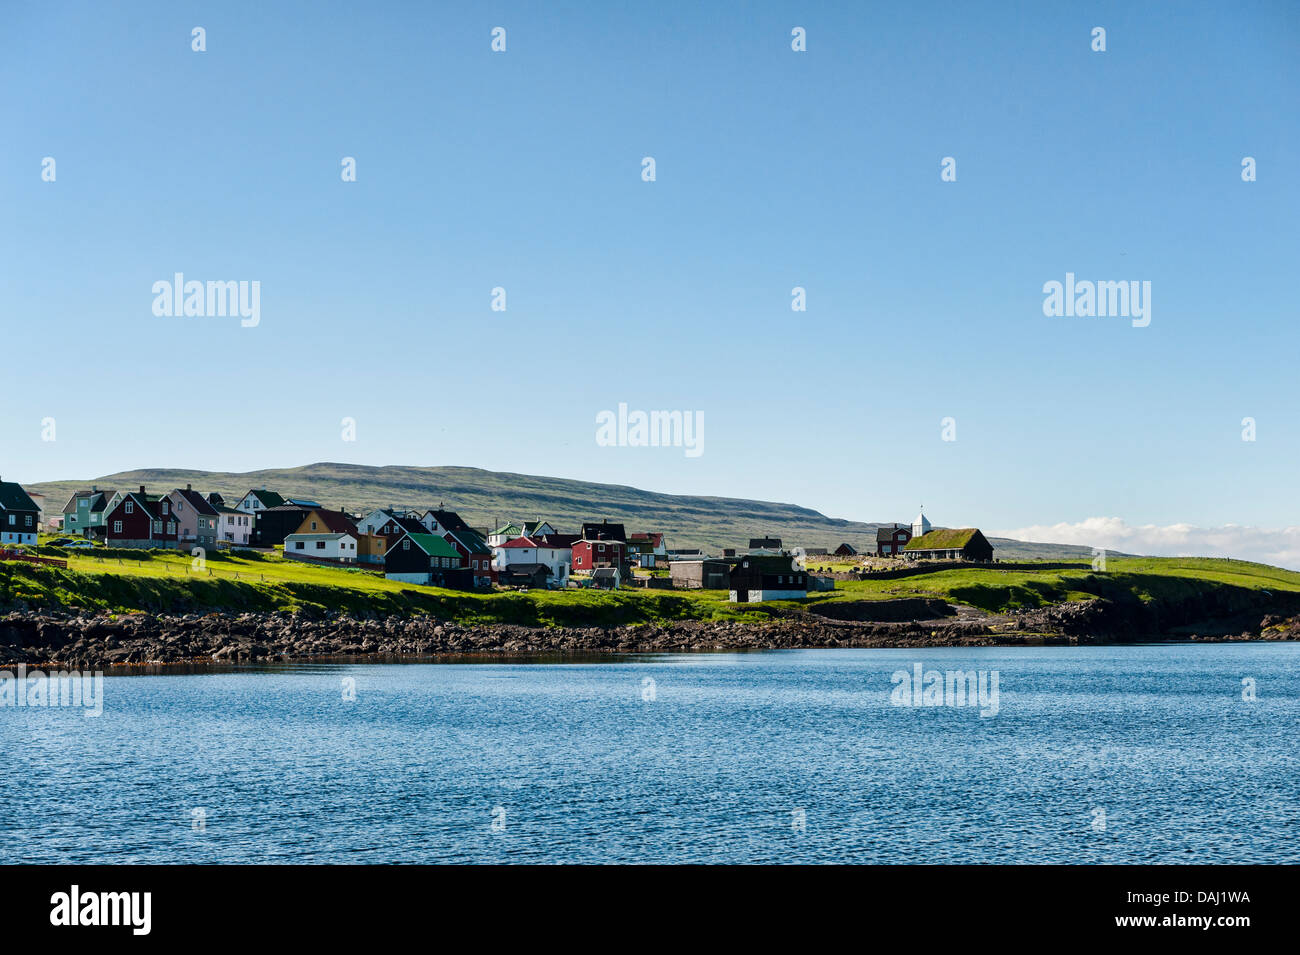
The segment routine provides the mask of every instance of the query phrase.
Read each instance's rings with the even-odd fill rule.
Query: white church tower
[[[932,525],[924,515],[922,506],[921,510],[913,521],[911,531],[913,538],[919,537],[927,533],[932,529]]]

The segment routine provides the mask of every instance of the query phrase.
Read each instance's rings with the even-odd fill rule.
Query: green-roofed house
[[[284,505],[286,501],[281,494],[264,488],[250,490],[234,507],[249,514],[256,515],[260,512],[271,508]]]
[[[502,545],[508,541],[525,535],[523,525],[511,522],[492,531],[487,537],[487,543],[492,547],[497,547]]]
[[[384,558],[385,578],[406,583],[440,586],[466,590],[473,589],[473,572],[464,566],[464,559],[455,547],[443,537],[430,534],[406,532],[390,544]]]
[[[978,528],[945,528],[932,530],[909,540],[903,549],[903,557],[909,560],[954,560],[978,562],[989,562],[993,560],[993,547]]]

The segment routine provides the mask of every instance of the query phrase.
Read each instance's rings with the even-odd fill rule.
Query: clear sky
[[[0,398],[0,475],[30,483],[156,466],[241,470],[329,461],[474,466],[696,493],[790,501],[853,520],[910,520],[921,502],[935,523],[1002,531],[1059,525],[1058,539],[1103,518],[1131,527],[1252,525],[1272,532],[1299,525],[1300,441],[1297,376],[1300,255],[1300,3],[1125,3],[461,3],[3,3],[0,19],[0,301],[6,385]],[[260,281],[260,325],[223,317],[155,317],[152,284],[182,271],[187,279]],[[1151,282],[1151,324],[1138,329],[1125,317],[1045,317],[1043,284],[1080,279]],[[620,405],[701,413],[704,451],[598,445],[596,416]],[[342,157],[356,158],[356,182],[341,181]],[[793,287],[807,289],[807,311],[791,311]],[[940,181],[943,157],[956,159],[956,182]],[[806,52],[791,50],[792,28],[806,29]],[[495,26],[506,28],[506,52],[490,49]],[[206,52],[192,51],[192,28],[205,28]],[[508,293],[504,313],[489,307],[496,286]],[[1256,419],[1256,441],[1242,441],[1243,417]],[[356,441],[342,440],[342,418],[356,419]],[[1092,50],[1095,26],[1106,28],[1106,52]],[[1241,179],[1246,156],[1256,160],[1257,181]],[[43,158],[55,158],[55,182],[42,180]]]

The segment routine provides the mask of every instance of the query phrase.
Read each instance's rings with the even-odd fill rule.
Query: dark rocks
[[[352,618],[336,615],[309,617],[276,612],[164,616],[134,614],[117,618],[20,612],[0,616],[0,662],[89,667],[144,664],[249,662],[268,659],[303,660],[349,657],[408,658],[454,655],[548,655],[844,647],[901,647],[1054,644],[1121,641],[1138,635],[1147,640],[1158,632],[1129,608],[1099,599],[997,616],[962,607],[956,613],[942,602],[918,601],[903,614],[901,607],[850,609],[842,620],[799,611],[765,624],[730,621],[686,621],[639,626],[541,628],[502,624],[466,626],[425,617]],[[1300,617],[1267,617],[1264,639],[1300,639]],[[1216,639],[1260,639],[1248,627],[1239,638],[1234,629]]]

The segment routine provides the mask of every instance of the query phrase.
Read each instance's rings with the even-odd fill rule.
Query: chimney
[[[188,492],[192,491],[192,485],[188,482],[186,486],[186,491]]]
[[[145,485],[140,485],[139,487],[139,491],[140,495],[144,496],[146,492]]]

